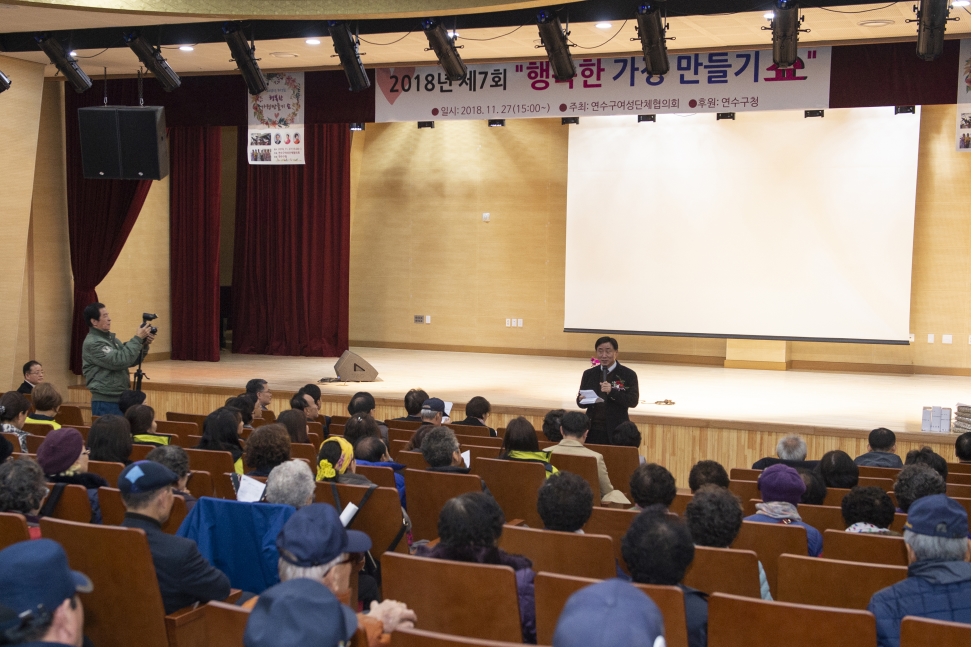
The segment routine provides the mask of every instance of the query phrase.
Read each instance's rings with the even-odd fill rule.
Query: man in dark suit
[[[24,380],[17,390],[20,394],[30,395],[36,385],[44,381],[44,373],[42,365],[35,360],[31,360],[23,366],[23,370]]]
[[[483,427],[487,427],[492,437],[497,437],[497,431],[486,424],[485,420],[491,409],[490,403],[483,396],[476,396],[469,401],[466,406],[465,411],[467,415],[465,419],[456,423],[458,425],[465,425]]]
[[[118,485],[126,510],[123,527],[142,529],[145,533],[153,559],[166,615],[194,603],[225,599],[230,594],[230,582],[226,575],[211,565],[200,553],[195,541],[162,532],[162,524],[169,518],[174,498],[172,487],[178,480],[177,475],[161,464],[149,461],[139,461],[129,465],[119,476]]]
[[[598,339],[595,345],[596,354],[599,364],[587,370],[583,374],[577,400],[578,405],[585,409],[590,422],[590,428],[587,439],[588,444],[610,444],[610,433],[621,423],[629,420],[628,409],[637,406],[639,402],[638,380],[635,372],[617,362],[618,344],[614,338],[605,336]],[[590,404],[581,404],[583,390],[592,390],[605,402]]]
[[[422,389],[410,389],[404,397],[404,404],[407,412],[407,416],[393,419],[399,421],[422,422],[421,413],[423,403],[429,399],[429,395]]]

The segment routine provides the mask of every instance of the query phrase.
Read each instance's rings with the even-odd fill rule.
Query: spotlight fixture
[[[921,60],[930,61],[937,59],[942,53],[947,21],[952,20],[958,21],[960,18],[949,18],[950,5],[949,0],[920,0],[918,5],[914,8],[918,18],[911,22],[918,22],[918,30],[916,54]]]
[[[349,131],[364,131],[364,123],[360,122],[352,122],[349,126]]]
[[[9,77],[5,75],[1,70],[0,72],[0,92],[8,90],[11,86],[11,81]]]
[[[804,110],[804,118],[813,118],[817,117],[824,118],[824,109],[818,109],[816,110]]]
[[[430,18],[422,20],[421,25],[429,43],[429,48],[435,52],[438,60],[447,78],[451,81],[459,81],[465,78],[467,71],[467,67],[460,57],[455,44],[456,36],[448,34],[444,25],[437,19]]]
[[[799,4],[797,0],[776,0],[773,19],[769,28],[763,26],[762,29],[771,29],[773,36],[773,61],[778,67],[785,68],[793,66],[797,59],[798,33],[803,19],[800,14]]]
[[[573,124],[575,125],[579,124],[579,117],[561,117],[561,125],[569,125]]]
[[[637,120],[638,118],[638,123],[649,122],[656,122],[656,114],[639,114]]]
[[[915,105],[907,105],[905,106],[895,106],[894,111],[894,115],[905,114],[915,114]]]
[[[538,13],[537,19],[539,35],[543,45],[546,49],[555,80],[566,81],[576,76],[576,68],[570,53],[567,37],[571,32],[563,30],[558,16],[552,12],[543,10]]]
[[[40,49],[44,51],[50,60],[79,94],[91,88],[92,84],[91,80],[78,65],[76,60],[68,55],[62,44],[52,35],[48,33],[37,33],[34,38]]]
[[[418,121],[417,124],[419,129],[430,128],[430,129],[435,128],[435,121]]]
[[[154,48],[142,37],[138,31],[127,32],[123,37],[126,43],[138,57],[147,70],[149,70],[162,86],[166,92],[170,92],[180,87],[181,81],[179,77],[171,68],[158,48]]]
[[[328,26],[336,54],[347,77],[351,91],[357,92],[370,88],[370,82],[360,57],[359,50],[359,42],[357,37],[352,35],[350,28],[346,22],[338,21],[329,21]]]
[[[224,38],[247,86],[249,93],[255,96],[267,90],[267,79],[258,64],[255,55],[255,49],[252,38],[249,44],[242,30],[242,24],[238,22],[225,22],[222,28]]]
[[[724,113],[717,113],[716,115],[717,121],[722,120],[735,120],[735,112],[726,112]]]
[[[640,5],[637,12],[637,32],[642,45],[643,55],[647,74],[662,76],[669,72],[668,56],[665,42],[667,25],[663,16],[662,7],[666,6],[664,2],[652,1]]]
[[[505,119],[492,119],[488,120],[488,127],[505,127]]]

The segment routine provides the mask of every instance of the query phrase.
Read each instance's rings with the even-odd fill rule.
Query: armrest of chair
[[[207,640],[204,605],[194,605],[176,611],[165,616],[165,623],[168,643],[168,647],[201,647],[207,645]]]
[[[242,596],[243,591],[239,589],[231,589],[230,595],[222,601],[231,604],[236,604]]]
[[[504,524],[507,525],[522,527],[529,527],[525,520],[521,519],[513,519]]]

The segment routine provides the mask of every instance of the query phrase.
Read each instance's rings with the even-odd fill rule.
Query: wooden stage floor
[[[919,432],[923,406],[936,405],[954,408],[957,402],[970,403],[971,378],[954,376],[862,374],[798,371],[771,371],[627,362],[622,353],[619,359],[639,374],[641,404],[631,412],[634,417],[685,419],[819,427],[866,431],[881,425],[897,432]],[[400,399],[408,389],[418,387],[445,400],[463,403],[480,394],[496,406],[537,409],[572,408],[582,372],[590,365],[588,359],[368,348],[352,348],[378,370],[379,382],[320,384],[323,394],[346,397],[359,390],[369,390],[376,398]],[[267,378],[277,398],[291,394],[306,383],[333,376],[334,358],[308,358],[223,354],[219,363],[171,361],[150,362],[144,366],[151,379],[147,389],[181,387],[222,387],[242,390],[248,378]],[[676,401],[674,406],[659,406],[653,402],[668,399]],[[940,436],[935,440],[952,442]]]

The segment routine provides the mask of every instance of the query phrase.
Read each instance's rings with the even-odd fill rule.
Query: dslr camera
[[[143,313],[142,317],[143,321],[141,327],[145,327],[152,321],[158,318],[157,314],[149,313]],[[158,333],[158,328],[154,326],[149,326],[150,333],[154,335]]]

